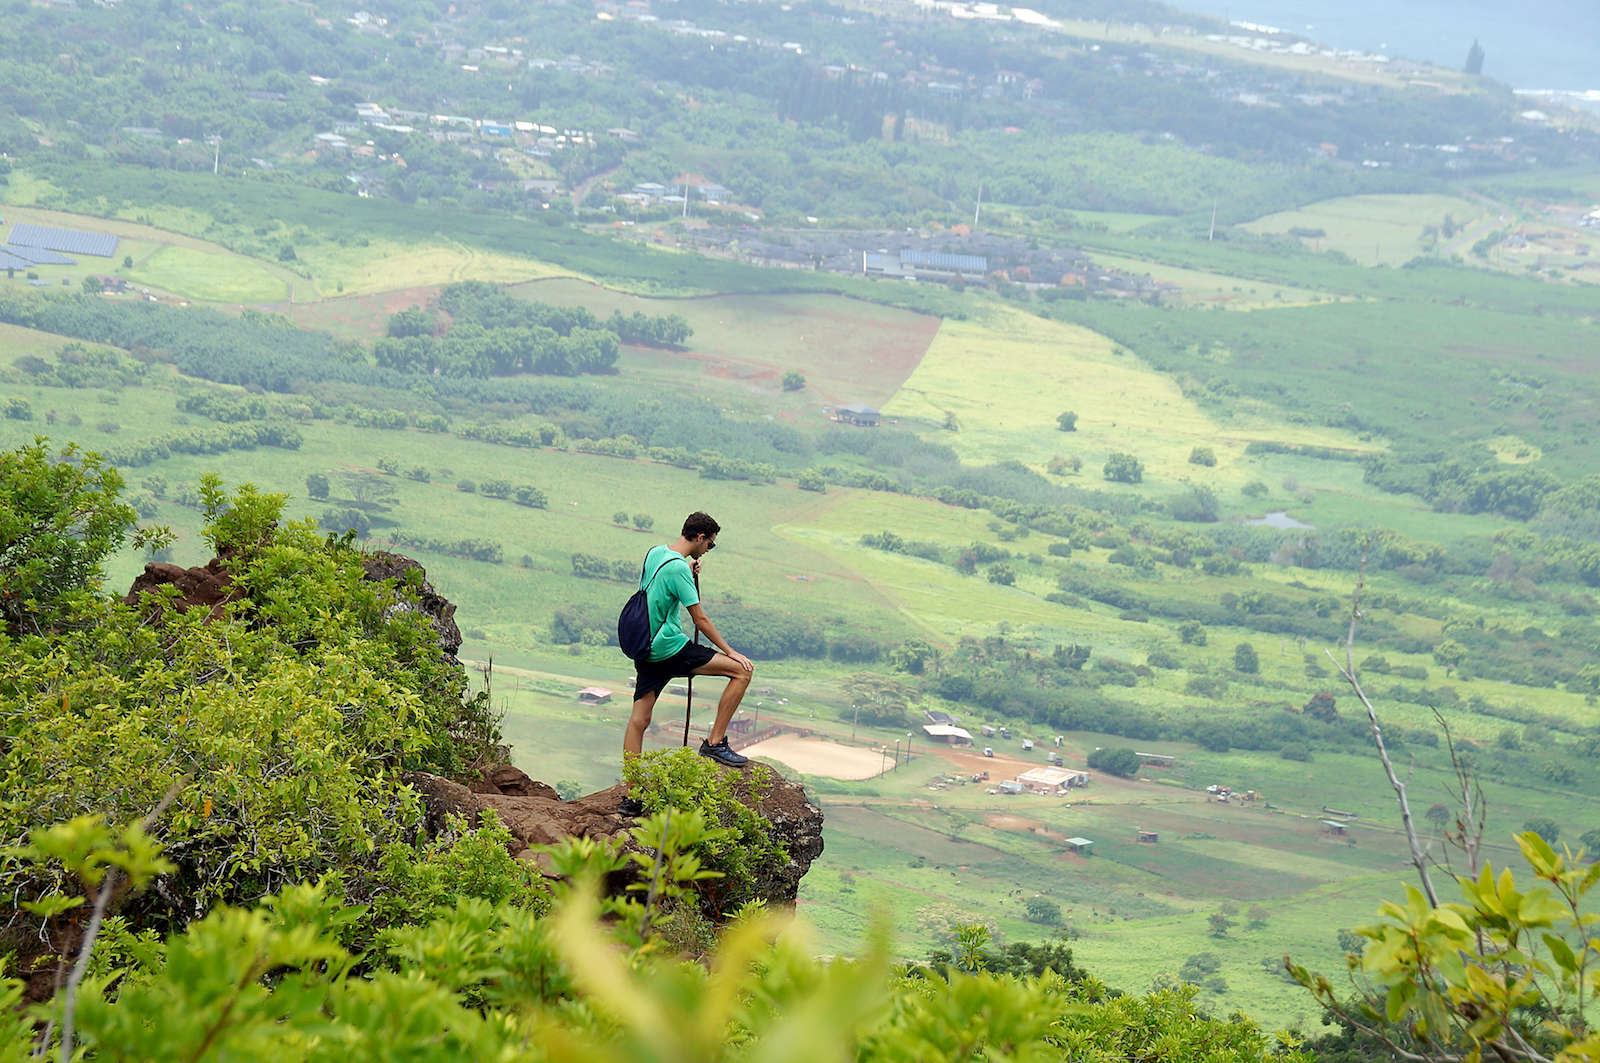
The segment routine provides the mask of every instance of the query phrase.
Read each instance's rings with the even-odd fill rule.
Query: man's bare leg
[[[728,683],[719,700],[715,717],[708,736],[710,744],[715,745],[725,738],[727,726],[738,709],[753,679],[753,669],[747,670],[742,664],[719,652],[716,658],[692,672],[698,676],[719,676],[728,678]]]
[[[659,692],[651,691],[634,701],[631,715],[625,730],[623,750],[625,760],[641,754],[644,734],[652,722],[653,710],[659,696]]]

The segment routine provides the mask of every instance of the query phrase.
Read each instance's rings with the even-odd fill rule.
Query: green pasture
[[[27,355],[43,356],[53,353],[63,345],[63,338],[57,335],[20,326],[0,323],[0,356],[9,361]],[[32,389],[38,397],[42,397],[44,389]]]
[[[1298,210],[1271,214],[1240,227],[1249,232],[1287,234],[1292,229],[1324,230],[1325,237],[1302,237],[1302,244],[1315,251],[1337,250],[1365,267],[1380,264],[1398,266],[1427,251],[1422,243],[1424,226],[1442,227],[1447,214],[1464,230],[1470,230],[1491,217],[1485,204],[1450,195],[1429,194],[1353,195],[1315,203]]]
[[[292,287],[265,265],[241,256],[211,254],[187,248],[168,246],[144,257],[129,274],[131,281],[148,283],[200,301],[234,303],[261,303],[286,301]]]
[[[1345,432],[1309,425],[1291,425],[1248,411],[1223,426],[1182,392],[1170,375],[1159,373],[1094,331],[1001,308],[983,323],[946,320],[918,368],[883,412],[933,425],[943,424],[947,412],[955,413],[960,431],[936,436],[971,462],[1019,460],[1042,471],[1051,456],[1077,454],[1085,460],[1082,479],[1099,482],[1099,470],[1111,452],[1131,452],[1146,464],[1144,491],[1169,489],[1187,478],[1237,489],[1253,478],[1237,466],[1249,441],[1262,440],[1345,449],[1376,449]],[[1204,470],[1187,462],[1193,446],[1211,445],[1219,464]],[[1056,416],[1067,409],[1078,413],[1076,432],[1059,432]]]
[[[1188,304],[1234,310],[1258,310],[1332,300],[1336,297],[1326,292],[1283,285],[1268,285],[1247,278],[1184,268],[1158,262],[1095,251],[1092,256],[1097,264],[1138,276],[1148,276],[1157,281],[1178,285],[1182,299]]]
[[[231,251],[219,244],[177,231],[177,217],[173,215],[174,229],[130,220],[141,215],[155,221],[149,209],[127,210],[122,217],[108,211],[106,216],[94,216],[35,207],[7,206],[9,221],[114,233],[120,241],[113,257],[78,256],[78,266],[51,266],[49,280],[64,275],[76,282],[86,273],[123,275],[134,286],[152,288],[163,294],[204,302],[259,303],[308,298],[308,283],[275,261],[265,261]],[[125,258],[133,258],[132,269],[122,266]],[[14,187],[9,193],[15,200],[18,191]]]
[[[559,279],[519,285],[514,291],[527,298],[547,303],[584,306],[603,319],[612,313],[683,316],[694,330],[684,352],[639,350],[629,352],[629,367],[646,378],[677,384],[722,385],[732,392],[757,392],[771,408],[790,415],[803,411],[814,415],[822,403],[881,403],[889,399],[914,371],[941,325],[939,317],[831,294],[749,294],[667,299],[646,298],[578,281]],[[782,374],[792,369],[804,374],[808,387],[787,396],[779,393]]]

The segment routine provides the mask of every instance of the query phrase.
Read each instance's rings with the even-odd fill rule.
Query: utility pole
[[[1208,242],[1214,241],[1215,224],[1219,197],[1214,197],[1214,203],[1210,226],[1210,230],[1208,234]]]
[[[981,201],[983,186],[981,182],[978,192],[974,216],[973,227],[977,227],[981,210]]]
[[[683,197],[684,201],[683,206],[683,218],[687,219],[688,199],[689,194],[688,191],[689,185],[686,183],[682,186],[683,190]]]

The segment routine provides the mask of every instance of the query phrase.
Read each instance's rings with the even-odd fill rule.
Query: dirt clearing
[[[862,780],[881,774],[889,762],[881,752],[859,747],[846,746],[814,736],[806,737],[790,734],[783,734],[742,749],[744,756],[769,758],[803,773],[842,780]]]

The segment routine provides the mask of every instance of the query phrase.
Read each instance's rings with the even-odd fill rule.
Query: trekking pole
[[[687,678],[686,710],[682,746],[687,747],[692,709],[693,683],[693,677],[691,673]],[[697,599],[699,598],[698,572],[694,572],[693,577]],[[700,642],[700,631],[696,625],[694,643],[697,647]]]

